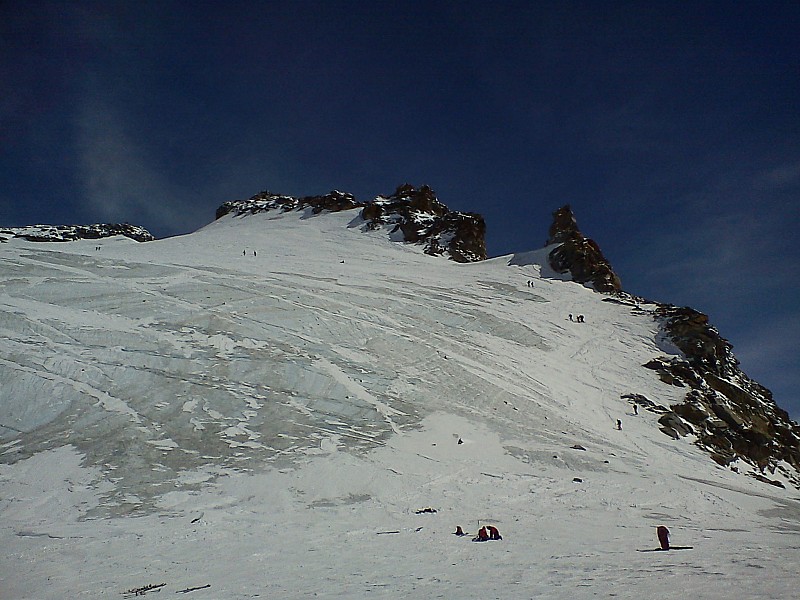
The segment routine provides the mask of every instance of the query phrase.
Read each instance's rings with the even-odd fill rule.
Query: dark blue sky
[[[142,225],[159,237],[192,231],[212,220],[217,205],[267,189],[295,196],[342,189],[365,201],[407,182],[430,185],[451,209],[482,213],[487,221],[489,253],[496,255],[541,247],[555,209],[570,202],[585,235],[596,239],[630,292],[707,312],[751,376],[774,391],[777,402],[799,419],[800,252],[796,240],[800,223],[800,2],[436,2],[308,2],[71,1],[0,0],[0,224],[127,222]]]

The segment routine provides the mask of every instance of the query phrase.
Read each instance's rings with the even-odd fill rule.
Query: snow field
[[[719,467],[687,439],[673,440],[658,430],[657,415],[641,409],[636,417],[622,394],[639,393],[664,406],[679,400],[684,390],[664,385],[642,363],[675,350],[662,343],[650,314],[618,304],[548,271],[543,250],[461,266],[391,242],[383,231],[363,233],[352,213],[226,217],[191,235],[140,244],[121,239],[54,244],[9,241],[0,254],[0,379],[0,540],[8,550],[0,566],[0,598],[94,598],[165,581],[164,594],[210,583],[191,598],[315,597],[536,598],[657,598],[680,593],[698,598],[738,597],[746,580],[748,598],[791,598],[797,586],[799,507],[795,491],[776,489]],[[505,539],[478,544],[451,534],[458,524],[473,535],[483,523],[495,523]],[[635,552],[656,547],[655,526],[670,526],[674,544],[695,546],[683,552]],[[568,313],[586,315],[586,324],[569,322]]]

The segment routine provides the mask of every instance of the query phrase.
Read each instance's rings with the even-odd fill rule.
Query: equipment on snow
[[[487,526],[487,528],[489,532],[489,539],[492,540],[502,540],[502,536],[499,533],[499,532],[497,528],[492,526]]]
[[[664,526],[659,526],[657,529],[657,533],[660,545],[662,550],[670,550],[669,537],[669,530]]]

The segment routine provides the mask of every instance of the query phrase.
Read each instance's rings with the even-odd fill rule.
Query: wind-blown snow
[[[796,492],[766,485],[717,465],[686,438],[674,441],[659,431],[658,416],[641,408],[636,416],[622,394],[639,393],[664,406],[681,399],[683,391],[666,385],[641,364],[677,349],[663,342],[649,313],[616,303],[549,271],[544,250],[462,265],[422,254],[418,247],[394,243],[383,230],[364,232],[354,210],[316,216],[308,212],[224,217],[194,234],[141,244],[122,238],[42,244],[11,238],[0,250],[0,539],[5,550],[0,567],[0,598],[95,598],[162,583],[168,596],[184,589],[190,598],[448,598],[741,597],[745,581],[749,598],[793,598],[798,582],[800,507]],[[451,535],[457,524],[472,534],[486,522],[498,526],[505,539],[481,544]],[[669,526],[674,544],[694,546],[687,551],[638,553],[656,546],[655,526]],[[586,324],[570,322],[569,313],[586,315]]]

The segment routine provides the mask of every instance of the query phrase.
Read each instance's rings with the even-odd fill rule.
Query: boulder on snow
[[[680,437],[693,433],[693,430],[690,424],[684,421],[679,415],[674,412],[667,412],[659,418],[658,422],[666,429],[670,430],[669,436],[676,437],[670,432],[675,432],[679,438]]]

